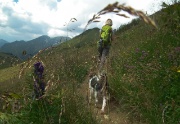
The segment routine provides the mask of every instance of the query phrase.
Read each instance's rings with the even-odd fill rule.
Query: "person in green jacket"
[[[98,56],[100,64],[99,65],[99,73],[101,73],[103,66],[105,62],[107,56],[108,56],[111,45],[112,39],[113,41],[113,35],[112,37],[113,33],[111,25],[112,27],[113,23],[111,19],[107,19],[104,26],[102,28],[100,32],[100,40],[98,42],[98,48],[99,56]]]

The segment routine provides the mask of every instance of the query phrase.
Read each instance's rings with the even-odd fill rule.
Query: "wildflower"
[[[174,48],[175,52],[180,52],[180,47],[176,47]]]

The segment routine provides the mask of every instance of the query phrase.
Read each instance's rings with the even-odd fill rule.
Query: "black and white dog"
[[[97,106],[98,100],[98,94],[101,93],[102,93],[102,97],[103,101],[102,104],[101,113],[104,113],[104,109],[105,109],[108,98],[108,93],[107,95],[108,89],[107,77],[105,73],[103,73],[99,76],[91,74],[88,76],[90,77],[89,82],[89,93],[90,91],[89,96],[89,102],[91,102],[92,96],[94,92],[95,102],[95,106]]]

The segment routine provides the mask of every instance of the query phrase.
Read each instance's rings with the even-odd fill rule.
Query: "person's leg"
[[[105,46],[103,49],[102,53],[101,60],[99,68],[99,72],[101,72],[103,68],[104,64],[106,60],[107,55],[108,56],[110,48],[110,46]]]
[[[101,59],[103,50],[102,46],[98,46],[98,60],[100,63]]]

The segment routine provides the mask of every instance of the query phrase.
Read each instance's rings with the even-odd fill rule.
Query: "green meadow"
[[[180,124],[180,94],[179,90],[180,84],[180,22],[180,5],[177,3],[162,10],[149,17],[156,21],[157,28],[147,24],[140,19],[135,19],[130,23],[122,26],[117,29],[115,33],[115,39],[112,43],[111,49],[105,65],[105,69],[107,72],[108,80],[110,87],[111,101],[116,102],[116,109],[126,113],[130,122],[144,123],[149,124]],[[65,124],[93,124],[100,123],[87,106],[86,99],[83,98],[83,94],[79,96],[78,90],[87,79],[90,70],[96,72],[97,72],[97,42],[99,39],[99,28],[88,29],[88,30],[68,41],[56,46],[50,48],[40,53],[33,58],[17,66],[9,67],[0,70],[0,124],[56,124],[60,123]],[[39,100],[32,100],[33,84],[33,80],[32,76],[33,68],[33,64],[38,60],[42,61],[45,66],[45,80],[47,84],[47,90],[44,98]]]

